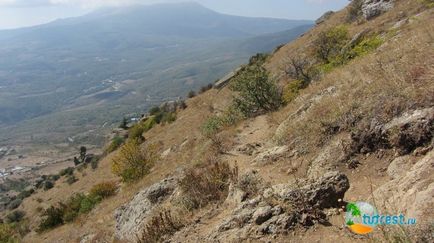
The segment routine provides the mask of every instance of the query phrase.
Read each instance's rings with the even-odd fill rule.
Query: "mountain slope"
[[[298,91],[295,98],[276,111],[241,120],[225,127],[217,133],[214,141],[203,133],[203,126],[211,118],[221,116],[231,105],[234,93],[227,87],[220,90],[213,89],[187,100],[187,108],[177,111],[177,120],[170,124],[156,126],[142,135],[147,138],[140,148],[156,145],[161,157],[148,174],[134,184],[127,184],[117,181],[111,169],[113,158],[121,151],[116,151],[101,160],[98,169],[75,174],[80,180],[71,185],[64,184],[65,178],[60,179],[53,189],[45,191],[40,189],[17,209],[26,211],[26,218],[32,230],[40,223],[38,207],[47,208],[59,202],[65,202],[67,195],[89,192],[95,184],[109,180],[116,180],[120,187],[116,195],[104,200],[91,211],[78,217],[75,222],[67,223],[43,233],[37,233],[33,230],[24,238],[25,242],[110,242],[120,240],[133,241],[149,226],[160,241],[187,242],[237,242],[241,241],[294,242],[432,242],[434,168],[432,164],[434,160],[434,102],[433,98],[434,52],[433,44],[434,9],[419,2],[408,0],[396,0],[392,9],[369,21],[360,15],[358,21],[347,22],[350,7],[334,14],[327,20],[296,40],[282,47],[266,60],[265,66],[282,86],[294,88],[294,78],[288,74],[293,61],[300,57],[315,61],[313,52],[320,35],[346,23],[350,42],[367,30],[372,31],[364,38],[380,37],[382,42],[363,54],[324,71],[311,83]],[[400,215],[417,218],[417,225],[409,225],[376,227],[370,235],[360,236],[350,231],[343,210],[346,204],[357,201],[370,202],[382,214]],[[189,209],[188,194],[190,190],[210,200]],[[174,213],[175,217],[166,217],[166,224],[157,224],[159,215],[167,215],[167,211]],[[238,168],[228,175],[224,165]],[[365,38],[363,46],[373,46]],[[216,150],[215,140],[223,151]],[[223,167],[211,167],[217,164]]]
[[[184,95],[190,90],[211,82],[245,61],[247,57],[257,52],[270,51],[279,41],[286,42],[299,35],[306,30],[311,22],[274,19],[238,17],[220,14],[193,3],[152,5],[148,6],[135,6],[116,9],[105,9],[82,17],[60,20],[44,25],[16,30],[0,31],[0,110],[0,133],[5,137],[26,135],[38,125],[42,134],[57,129],[52,120],[60,121],[66,125],[60,130],[68,132],[58,137],[53,136],[55,141],[61,141],[68,137],[91,129],[83,129],[84,119],[87,126],[93,125],[95,129],[106,122],[111,124],[120,120],[123,115],[144,112],[152,105],[167,99]],[[289,33],[282,33],[282,38],[268,41],[267,35],[287,29]],[[257,36],[263,36],[260,41],[253,39],[247,48],[238,48]],[[9,125],[18,126],[19,130],[11,130]],[[288,30],[302,25],[306,27]],[[69,115],[63,114],[66,109]]]

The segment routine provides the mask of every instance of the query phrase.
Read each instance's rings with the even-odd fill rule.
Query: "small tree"
[[[140,149],[140,142],[138,139],[128,140],[128,142],[122,146],[118,154],[113,158],[112,163],[112,169],[113,173],[121,177],[124,182],[132,182],[137,180],[141,178],[148,173],[150,169],[153,165],[158,159],[155,147],[150,146],[145,150]]]
[[[334,62],[336,57],[338,57],[342,50],[346,44],[349,38],[348,34],[348,30],[343,26],[337,26],[324,31],[320,32],[317,39],[313,42],[315,47],[314,52],[317,58],[322,62],[326,63],[330,63]]]
[[[196,96],[196,92],[192,90],[188,93],[187,97],[190,98],[192,98]]]
[[[87,148],[85,146],[81,146],[80,149],[80,159],[82,163],[85,162],[87,152]]]
[[[124,130],[128,129],[128,122],[127,118],[124,117],[120,125],[119,124],[119,128],[124,129]]]
[[[301,81],[303,87],[301,88],[304,88],[309,85],[312,80],[317,74],[317,73],[314,67],[310,61],[303,57],[296,56],[289,58],[288,62],[289,64],[287,68],[285,70],[286,75],[291,78],[297,80]]]
[[[277,110],[281,106],[282,102],[281,93],[274,81],[270,79],[267,71],[263,68],[256,65],[246,67],[233,79],[230,88],[239,94],[234,98],[234,107],[244,115],[248,117],[256,115],[265,112]]]

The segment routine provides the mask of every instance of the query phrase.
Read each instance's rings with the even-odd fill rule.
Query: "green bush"
[[[237,93],[237,94],[233,101],[233,107],[246,117],[251,117],[266,112],[277,110],[282,104],[282,98],[281,93],[274,81],[270,79],[267,71],[260,66],[254,65],[252,66],[247,66],[242,70],[232,79],[230,87],[231,90]]]
[[[151,116],[156,115],[156,114],[161,112],[160,108],[157,106],[152,107],[149,111],[149,115]]]
[[[19,207],[22,203],[22,199],[16,199],[12,201],[8,204],[7,208],[10,210],[13,210]]]
[[[298,95],[301,89],[304,88],[303,82],[298,80],[296,80],[291,82],[284,88],[283,95],[283,99],[285,103],[289,103],[295,99]]]
[[[42,214],[43,219],[42,220],[37,230],[38,232],[42,232],[56,227],[61,225],[64,223],[63,216],[65,208],[65,206],[61,204],[57,207],[51,206],[51,207],[45,210]]]
[[[25,214],[25,212],[20,210],[16,210],[6,215],[6,223],[15,223],[19,222],[24,218]]]
[[[383,44],[383,39],[378,36],[375,36],[371,37],[365,38],[352,49],[353,55],[354,57],[361,56],[365,55],[372,51],[377,49],[377,48]]]
[[[221,118],[217,116],[213,116],[209,118],[208,118],[202,126],[202,132],[206,138],[211,138],[217,134],[221,130],[223,126],[223,122]]]
[[[1,223],[0,226],[0,242],[3,243],[18,243],[19,241],[17,235],[17,233],[14,228],[13,226],[14,225]]]
[[[28,189],[30,190],[25,190],[18,194],[17,198],[22,200],[30,196],[34,193],[34,189]]]
[[[74,176],[76,175],[68,175],[66,179],[66,183],[70,185],[71,185],[79,180]]]
[[[54,187],[54,183],[52,181],[48,180],[44,182],[44,183],[43,189],[46,191],[52,189]]]
[[[115,136],[111,141],[110,145],[108,147],[107,146],[106,153],[110,153],[116,150],[117,149],[123,144],[125,140],[124,138],[119,136]]]
[[[336,26],[338,27],[333,27],[327,30],[320,32],[317,38],[314,42],[314,52],[316,57],[322,62],[326,64],[331,63],[337,62],[341,53],[341,51],[347,43],[349,39],[348,31],[345,26]]]
[[[128,134],[128,138],[133,140],[135,139],[139,139],[141,141],[145,140],[144,139],[143,134],[145,131],[145,129],[142,123],[140,122],[139,122],[129,129]]]
[[[192,90],[187,94],[188,99],[189,98],[192,98],[196,96],[196,92]]]
[[[165,112],[162,117],[160,123],[164,124],[169,123],[169,124],[175,121],[176,119],[176,113],[172,112]]]
[[[74,168],[73,167],[69,167],[65,169],[62,169],[59,173],[60,176],[71,175],[73,175],[74,171]]]
[[[145,132],[146,132],[153,128],[157,123],[155,117],[156,116],[153,116],[147,119],[147,120],[143,122],[143,127]]]

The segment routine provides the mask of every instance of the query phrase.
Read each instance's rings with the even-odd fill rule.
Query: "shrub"
[[[200,92],[198,93],[204,93],[213,88],[213,84],[209,84],[205,86],[203,86],[200,88]]]
[[[285,72],[287,76],[295,80],[298,80],[302,82],[302,88],[303,88],[307,87],[310,83],[317,75],[318,74],[316,69],[312,63],[310,61],[303,57],[299,57],[295,56],[297,57],[291,57],[289,60],[289,65],[286,69]]]
[[[60,177],[60,176],[56,174],[52,175],[50,175],[49,174],[48,179],[52,181],[56,181],[61,178]]]
[[[90,191],[90,195],[93,197],[99,197],[103,199],[115,195],[118,187],[117,186],[116,182],[102,182],[104,183],[100,183],[92,187],[92,188]]]
[[[283,95],[283,99],[285,103],[289,103],[295,99],[298,95],[300,90],[304,87],[303,82],[298,80],[296,80],[291,82],[284,88]]]
[[[125,140],[124,138],[119,136],[115,136],[111,141],[110,145],[108,147],[107,146],[106,153],[110,153],[116,150],[117,149],[123,144]]]
[[[320,32],[317,39],[314,42],[314,47],[315,45],[314,52],[316,57],[322,62],[326,64],[336,62],[336,58],[340,55],[341,51],[347,43],[349,39],[348,32],[347,28],[343,26],[336,26],[338,27],[333,27],[327,30]]]
[[[152,107],[149,111],[149,113],[151,116],[156,115],[156,114],[161,112],[161,109],[157,106]]]
[[[152,243],[163,242],[166,237],[172,235],[183,227],[184,225],[178,218],[174,217],[172,213],[167,210],[162,210],[159,214],[152,217],[149,223],[145,225],[141,236],[138,242],[143,243],[141,242]]]
[[[44,182],[44,183],[43,189],[46,191],[52,189],[54,187],[54,183],[52,181],[48,180]]]
[[[179,185],[183,195],[182,203],[187,209],[191,210],[203,207],[212,202],[220,201],[227,197],[228,188],[231,181],[235,181],[238,174],[237,168],[232,169],[227,162],[219,162],[202,165],[204,166],[189,169],[185,172],[185,176],[180,180]]]
[[[64,222],[63,218],[64,210],[65,206],[61,204],[57,207],[52,206],[44,211],[42,214],[43,219],[42,220],[37,230],[38,232],[42,232],[56,227],[62,225]]]
[[[22,199],[16,199],[12,201],[8,204],[7,208],[10,210],[13,210],[17,208],[21,205],[22,201]]]
[[[164,124],[169,123],[169,124],[175,121],[176,119],[176,113],[172,112],[165,112],[162,117],[160,123]]]
[[[361,56],[365,55],[374,50],[378,48],[383,43],[383,39],[378,36],[375,36],[371,37],[365,38],[352,49],[353,57]]]
[[[15,230],[11,224],[7,224],[1,223],[0,226],[0,242],[8,243],[12,243],[19,242],[17,237],[16,234],[17,234]]]
[[[59,173],[60,176],[71,175],[73,175],[74,172],[74,168],[72,167],[68,167],[68,168],[61,170]]]
[[[143,134],[145,131],[144,127],[142,123],[138,123],[134,125],[134,126],[129,129],[128,134],[128,138],[131,139],[137,139],[141,141],[145,140],[144,139]]]
[[[71,185],[79,180],[74,176],[76,175],[68,175],[66,181],[67,184]]]
[[[192,98],[196,96],[196,92],[192,90],[188,93],[187,97],[190,98]]]
[[[28,189],[30,190],[25,190],[18,194],[17,198],[21,199],[22,200],[30,196],[34,193],[34,189]]]
[[[140,141],[136,139],[135,140],[131,140],[122,146],[118,154],[113,158],[112,165],[112,169],[113,173],[121,177],[124,182],[131,182],[139,179],[148,174],[150,169],[157,160],[158,158],[156,148],[153,146],[148,146],[146,150],[142,150],[140,147]]]
[[[6,215],[6,223],[15,223],[19,222],[24,218],[25,214],[25,212],[20,210],[16,210]]]
[[[92,159],[90,165],[91,163],[91,167],[94,171],[98,166],[99,162],[99,158],[94,158]]]
[[[252,66],[247,66],[234,77],[231,83],[230,89],[233,91],[238,93],[236,97],[234,97],[233,106],[243,114],[244,116],[249,117],[260,114],[265,112],[277,110],[281,106],[282,102],[281,92],[279,92],[277,85],[270,79],[267,71],[263,68],[259,66],[254,65]]]
[[[156,118],[155,120],[155,116],[151,117],[147,120],[143,122],[143,126],[144,132],[146,132],[153,128],[157,123]]]
[[[202,132],[205,137],[210,138],[212,139],[222,128],[223,127],[223,123],[222,119],[218,116],[210,116],[212,117],[208,118],[202,126]]]
[[[119,126],[119,128],[124,129],[124,130],[128,129],[128,122],[127,118],[124,117],[121,122]]]

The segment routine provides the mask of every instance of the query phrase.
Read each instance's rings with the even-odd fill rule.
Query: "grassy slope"
[[[241,142],[265,142],[273,145],[273,137],[277,127],[308,100],[331,86],[337,87],[335,96],[324,96],[320,102],[313,105],[304,116],[288,121],[278,135],[285,138],[279,142],[289,144],[297,149],[301,147],[307,148],[307,153],[295,159],[278,161],[271,165],[259,167],[261,175],[272,184],[290,180],[295,177],[287,174],[287,170],[296,164],[299,169],[295,176],[305,176],[309,163],[322,149],[324,145],[318,145],[317,140],[321,133],[320,121],[338,119],[354,102],[360,106],[352,112],[360,112],[366,120],[376,117],[383,117],[385,122],[398,114],[389,112],[399,106],[398,112],[433,105],[432,94],[434,90],[434,54],[433,41],[434,25],[432,9],[415,16],[422,9],[413,1],[400,1],[395,9],[371,21],[348,26],[352,35],[366,28],[387,32],[387,41],[376,51],[366,56],[355,59],[345,66],[337,68],[303,91],[298,99],[278,112],[242,122],[237,128],[226,131],[228,139],[241,138]],[[219,92],[213,90],[188,101],[189,107],[180,113],[175,123],[162,127],[157,127],[146,134],[149,143],[157,142],[161,143],[161,151],[174,147],[172,153],[155,166],[151,174],[135,185],[122,188],[121,192],[116,196],[103,202],[88,215],[81,217],[76,223],[67,225],[41,235],[31,233],[25,238],[29,242],[70,242],[90,233],[97,233],[101,239],[111,236],[114,226],[113,210],[130,199],[138,190],[157,181],[174,171],[175,168],[197,162],[206,154],[206,141],[200,133],[200,125],[212,111],[217,112],[227,106],[230,95],[229,91],[225,89]],[[35,209],[37,205],[35,198],[44,198],[44,206],[63,199],[72,192],[87,191],[94,183],[115,178],[110,172],[110,156],[103,160],[97,172],[91,173],[72,186],[58,184],[57,188],[46,192],[40,192],[26,200],[22,207],[32,219],[33,223],[37,221]],[[337,168],[349,174],[352,187],[346,196],[346,200],[366,199],[370,193],[366,188],[370,184],[366,176],[373,175],[374,188],[390,179],[378,174],[376,170],[384,166],[384,161],[373,158],[365,158],[359,172],[354,174],[343,166]],[[320,31],[343,22],[346,12],[342,11],[334,15],[330,20],[314,29],[302,37],[284,47],[273,56],[267,66],[278,78],[289,54],[309,52],[310,43]],[[343,221],[340,216],[332,219],[333,227],[319,227],[316,231],[298,232],[301,241],[331,241],[354,242],[353,238],[338,230]],[[254,158],[237,155],[225,157],[225,160],[238,163],[242,171],[252,167],[250,161]],[[411,22],[393,31],[389,30],[401,17],[400,11],[404,11]],[[410,81],[409,76],[415,67],[422,67],[425,71],[416,81]],[[345,132],[326,140],[325,144],[341,136],[346,136]],[[182,149],[178,146],[186,141],[188,145]],[[207,228],[203,228],[198,234],[206,234]],[[296,139],[303,142],[298,144],[290,144]],[[287,242],[288,237],[280,239]],[[210,219],[209,223],[216,222]]]

